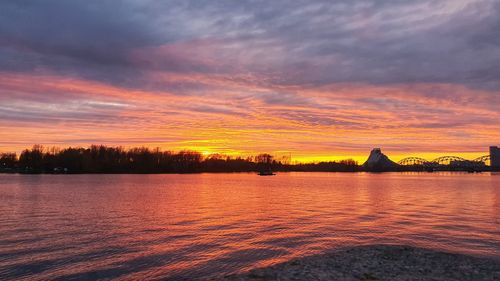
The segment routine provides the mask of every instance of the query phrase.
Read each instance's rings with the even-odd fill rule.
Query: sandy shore
[[[375,246],[363,246],[338,250],[333,253],[312,256],[293,260],[267,268],[257,269],[241,275],[228,276],[223,280],[358,280],[472,280],[476,281],[483,280],[500,281],[500,259],[481,258],[464,255],[439,252],[425,249],[403,246],[373,245]]]

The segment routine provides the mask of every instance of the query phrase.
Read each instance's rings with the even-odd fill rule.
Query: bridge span
[[[450,165],[454,163],[466,163],[482,165],[487,165],[490,161],[490,155],[485,155],[480,157],[479,157],[472,160],[468,160],[464,158],[456,156],[442,156],[437,158],[430,161],[420,157],[407,157],[399,161],[398,164],[404,166],[416,166],[414,165],[423,166],[446,165]]]

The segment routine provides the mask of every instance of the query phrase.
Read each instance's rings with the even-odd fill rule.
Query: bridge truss
[[[414,165],[424,165],[428,163],[429,162],[425,159],[417,157],[408,157],[403,159],[398,162],[399,165],[409,166]]]
[[[490,160],[490,155],[485,155],[472,160],[468,160],[464,158],[456,156],[442,156],[437,158],[430,161],[423,158],[417,157],[407,157],[399,161],[398,164],[404,166],[416,166],[414,165],[423,166],[449,165],[453,163],[468,163],[472,165],[486,165]]]

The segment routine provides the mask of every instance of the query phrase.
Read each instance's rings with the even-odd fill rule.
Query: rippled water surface
[[[0,279],[25,280],[117,278],[122,280],[141,279],[188,279],[210,276],[214,277],[278,263],[293,258],[351,245],[378,243],[393,243],[413,245],[490,257],[500,258],[500,175],[445,173],[440,174],[282,173],[272,177],[261,177],[251,174],[143,175],[0,175]]]

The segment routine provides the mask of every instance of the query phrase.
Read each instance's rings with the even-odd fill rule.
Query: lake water
[[[391,173],[377,174],[355,173],[281,173],[273,177],[262,177],[252,174],[137,175],[0,175],[0,280],[27,280],[117,278],[121,280],[144,279],[189,279],[201,277],[215,277],[270,265],[294,258],[352,245],[380,243],[406,244],[500,259],[500,174],[477,174],[445,173]]]

